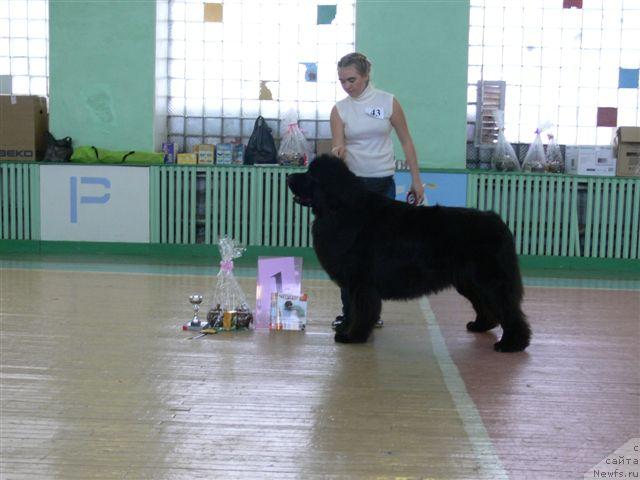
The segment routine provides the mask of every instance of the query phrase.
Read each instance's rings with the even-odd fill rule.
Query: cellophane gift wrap
[[[520,169],[518,158],[512,145],[507,140],[504,133],[504,111],[497,111],[495,117],[496,122],[498,129],[498,137],[496,145],[491,158],[491,164],[493,169],[500,171],[519,171]]]
[[[287,166],[302,166],[307,165],[309,154],[309,146],[305,137],[298,123],[298,117],[296,111],[290,110],[284,115],[282,120],[283,130],[278,155],[278,163]]]
[[[218,243],[221,256],[220,269],[218,273],[215,288],[212,296],[213,300],[207,319],[210,328],[229,330],[249,328],[253,322],[253,317],[244,293],[233,273],[234,265],[234,259],[239,258],[246,249],[240,246],[231,238],[225,236],[220,238]]]

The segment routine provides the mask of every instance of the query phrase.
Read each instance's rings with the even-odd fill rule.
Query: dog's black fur
[[[289,175],[287,183],[297,203],[311,207],[315,217],[312,228],[314,247],[320,263],[332,280],[349,292],[351,304],[344,323],[336,328],[335,341],[347,343],[366,342],[381,312],[381,299],[409,299],[436,292],[452,286],[472,303],[476,313],[476,320],[467,324],[467,329],[474,332],[485,332],[501,324],[503,331],[502,339],[493,346],[498,351],[508,352],[524,350],[529,344],[530,328],[520,307],[523,290],[513,238],[507,227],[497,214],[464,208],[442,207],[416,207],[370,192],[339,158],[323,154],[310,164],[307,172]]]

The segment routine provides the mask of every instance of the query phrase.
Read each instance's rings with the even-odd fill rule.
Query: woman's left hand
[[[413,181],[412,184],[410,191],[415,195],[416,201],[415,205],[422,205],[424,200],[424,187],[421,181]]]

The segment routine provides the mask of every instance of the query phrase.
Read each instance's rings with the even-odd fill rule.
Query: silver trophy
[[[202,303],[203,299],[202,295],[197,294],[193,294],[188,297],[190,302],[193,306],[194,314],[193,318],[190,323],[190,327],[201,327],[201,322],[198,317],[198,313],[200,308],[200,304]]]

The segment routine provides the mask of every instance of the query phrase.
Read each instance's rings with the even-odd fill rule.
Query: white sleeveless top
[[[390,122],[390,118],[393,112],[393,95],[383,91],[375,89],[369,84],[358,98],[348,96],[336,103],[337,111],[344,124],[346,155],[345,160],[348,167],[355,175],[363,177],[385,177],[395,175],[395,158],[391,136],[392,126]]]

